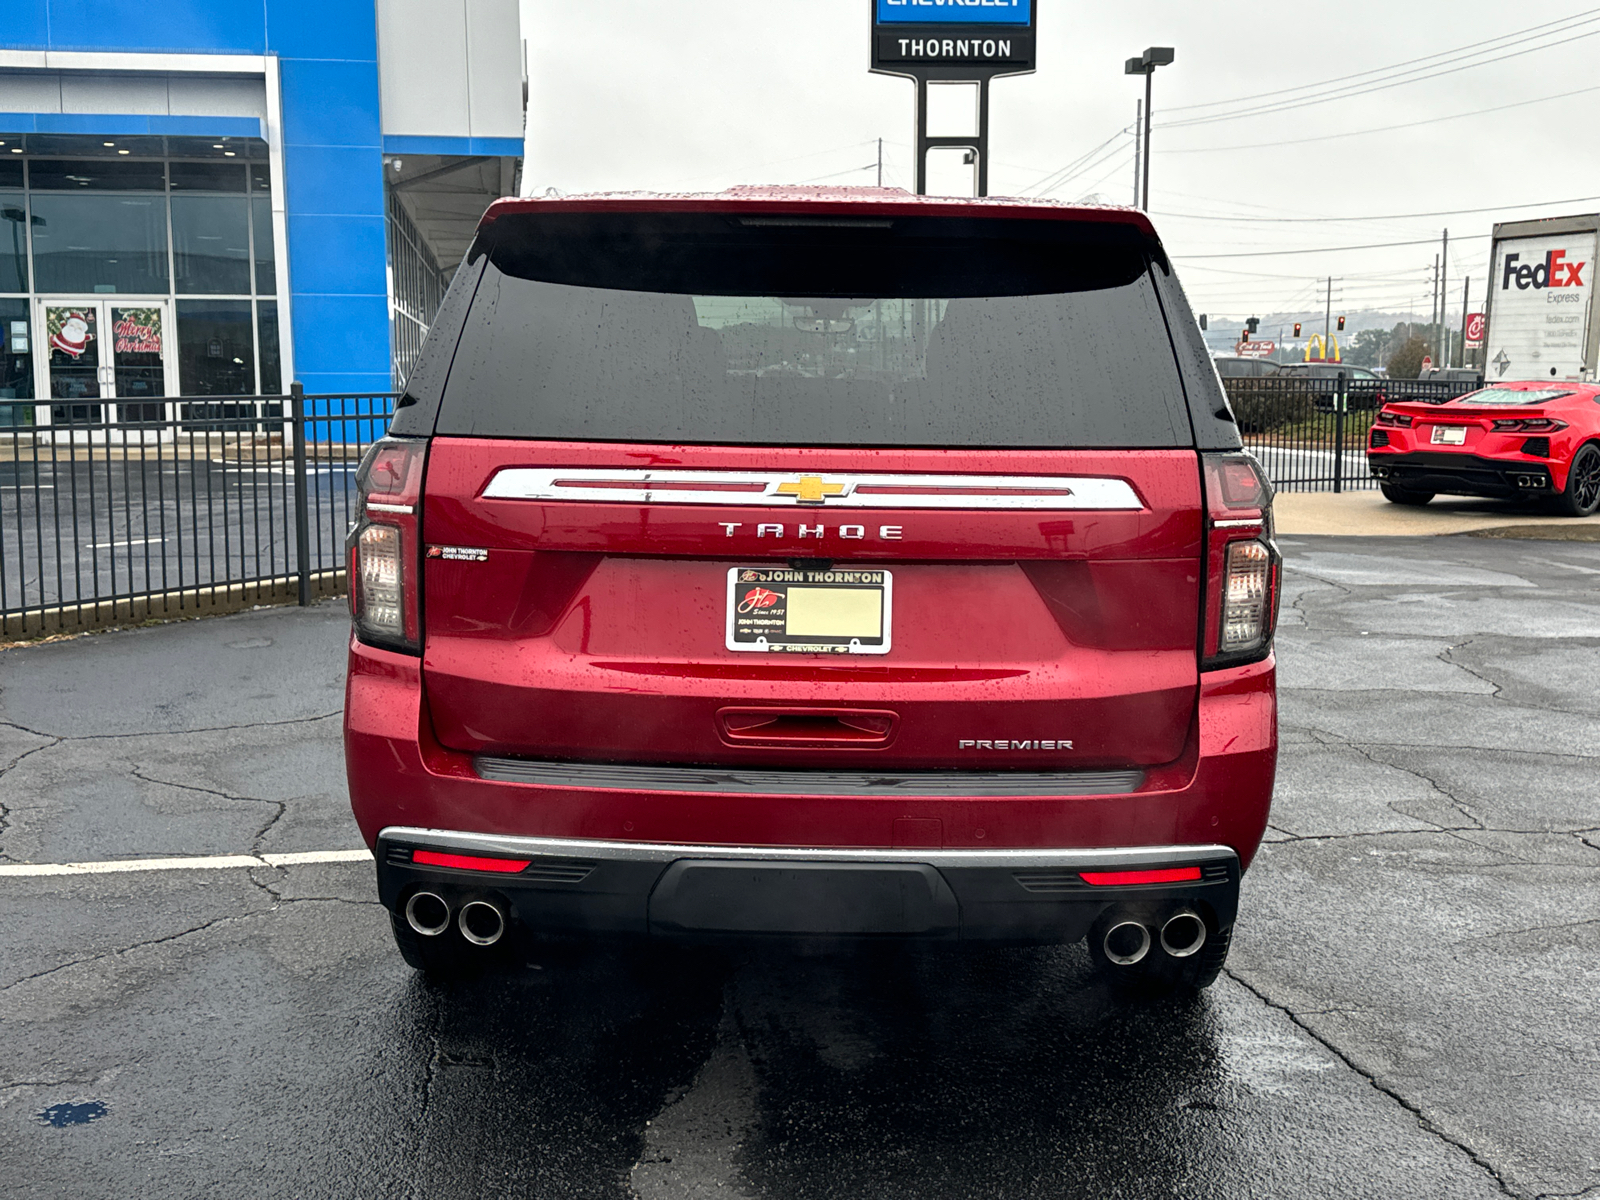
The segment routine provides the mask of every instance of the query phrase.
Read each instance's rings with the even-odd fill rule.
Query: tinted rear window
[[[505,217],[490,225],[479,246],[490,258],[469,310],[442,399],[438,433],[544,439],[732,444],[1035,447],[1169,447],[1195,444],[1173,347],[1150,271],[1151,246],[1129,225],[1038,220],[742,218],[721,215],[605,213]]]

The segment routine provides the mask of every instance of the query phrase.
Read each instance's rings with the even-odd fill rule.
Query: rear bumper
[[[1565,486],[1565,473],[1553,462],[1533,458],[1499,459],[1449,452],[1379,452],[1368,454],[1369,467],[1374,477],[1412,491],[1491,498],[1510,498],[1553,494]]]
[[[748,911],[746,932],[793,932],[794,912],[830,903],[874,915],[861,930],[969,940],[1071,941],[1109,905],[1120,902],[1204,904],[1221,930],[1232,923],[1239,877],[1257,851],[1268,819],[1278,749],[1274,661],[1203,674],[1187,747],[1179,761],[1143,770],[1044,777],[947,772],[909,777],[883,772],[865,784],[837,774],[706,770],[702,780],[683,782],[693,771],[479,759],[438,745],[428,717],[419,660],[352,642],[345,714],[346,761],[353,812],[378,861],[379,884],[386,906],[425,881],[453,888],[496,888],[522,923],[551,931],[632,933],[705,932],[706,919],[671,915],[704,904]],[[594,861],[580,885],[420,868],[409,860],[413,848],[505,856]],[[1116,889],[1090,888],[1077,874],[1110,863],[1140,869],[1174,860],[1190,866],[1228,861],[1229,881]],[[1055,891],[1031,891],[1015,877],[1018,869],[1065,873]],[[557,862],[552,878],[570,876],[573,863]],[[664,886],[682,893],[663,911]],[[910,915],[884,918],[885,903]],[[755,882],[735,887],[745,871]]]
[[[1117,905],[1157,910],[1188,905],[1199,912],[1213,934],[1231,928],[1237,912],[1240,872],[1238,854],[1223,845],[1084,850],[813,850],[527,838],[396,827],[381,831],[377,856],[380,897],[395,912],[421,887],[444,896],[454,906],[472,896],[493,896],[531,932],[559,936],[624,936],[690,939],[757,937],[842,938],[883,937],[1011,943],[1061,943],[1081,939],[1101,914]],[[417,865],[411,857],[420,850],[529,862],[511,874]],[[1095,886],[1084,879],[1084,873],[1162,870],[1188,868],[1200,878],[1176,883]]]

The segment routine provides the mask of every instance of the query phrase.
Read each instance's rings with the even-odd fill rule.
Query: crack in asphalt
[[[102,961],[130,953],[137,950],[176,941],[220,925],[241,921],[260,915],[258,912],[233,916],[218,917],[181,931],[160,937],[138,942],[102,953],[68,961],[24,977],[0,987],[0,996],[18,987],[75,967]]]
[[[0,726],[14,729],[38,737],[52,739],[57,743],[114,740],[184,737],[206,733],[291,726],[319,722],[343,716],[343,708],[332,712],[306,717],[174,730],[146,731],[82,735],[60,735],[37,730],[13,721],[0,721]]]
[[[1489,698],[1493,700],[1501,700],[1506,686],[1464,663],[1458,662],[1452,657],[1457,650],[1465,649],[1476,643],[1480,639],[1473,637],[1463,642],[1450,645],[1435,658],[1439,661],[1463,671],[1475,678],[1491,686],[1494,690]]]
[[[1314,740],[1318,740],[1315,735],[1319,734],[1333,742],[1353,746],[1358,745],[1401,750],[1432,751],[1455,751],[1465,753],[1497,753],[1514,754],[1547,759],[1568,759],[1580,762],[1600,761],[1600,754],[1582,754],[1551,750],[1538,750],[1435,743],[1383,742],[1369,740],[1358,743],[1335,733],[1309,726],[1300,726],[1284,722],[1279,729],[1308,735]]]
[[[55,738],[41,745],[25,751],[0,768],[0,779],[14,770],[21,762],[35,754],[60,744],[61,739]],[[0,837],[4,836],[8,828],[12,808],[0,800]],[[10,856],[4,852],[4,847],[0,844],[0,861],[11,861]],[[47,736],[36,734],[32,736]]]
[[[1381,1081],[1376,1074],[1362,1067],[1345,1051],[1328,1038],[1318,1033],[1289,1006],[1273,999],[1239,975],[1234,969],[1224,967],[1224,974],[1267,1006],[1284,1014],[1292,1023],[1380,1093],[1389,1098],[1413,1116],[1421,1130],[1457,1150],[1494,1181],[1502,1194],[1521,1200],[1521,1194],[1512,1188],[1494,1165],[1465,1141],[1451,1135],[1426,1115],[1420,1105],[1410,1100],[1395,1088]]]
[[[425,1068],[422,1084],[422,1092],[416,1120],[417,1136],[416,1173],[413,1178],[411,1193],[412,1200],[426,1200],[420,1173],[424,1161],[423,1144],[439,1070],[443,1057],[442,1040],[443,1011],[439,1004],[433,1003],[428,1033],[431,1049]]]
[[[1449,948],[1513,936],[1582,928],[1600,924],[1600,918],[1588,920],[1507,930],[1491,934],[1486,934],[1446,943]]]
[[[1284,832],[1284,836],[1268,844],[1283,845],[1304,842],[1330,842],[1376,838],[1451,836],[1465,842],[1476,849],[1500,853],[1507,853],[1460,836],[1469,833],[1488,833],[1534,837],[1569,837],[1569,831],[1551,830],[1526,830],[1479,826],[1463,827],[1438,826],[1428,829],[1358,831],[1345,833],[1300,835]],[[1530,861],[1517,859],[1520,863]],[[1600,849],[1591,844],[1591,848]]]
[[[261,852],[261,845],[267,834],[284,815],[289,802],[234,794],[221,790],[156,778],[143,773],[138,768],[130,768],[129,773],[132,777],[151,784],[209,795],[235,802],[273,805],[276,810],[252,837],[250,853],[258,856]]]

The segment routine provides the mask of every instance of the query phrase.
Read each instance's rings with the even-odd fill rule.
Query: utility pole
[[[1470,275],[1464,281],[1463,301],[1461,327],[1461,361],[1459,365],[1463,368],[1467,367],[1466,328],[1470,303]]]
[[[881,189],[883,185],[883,139],[880,137],[877,141],[877,187]]]
[[[1439,324],[1439,277],[1440,260],[1437,254],[1433,272],[1431,301],[1430,305],[1430,339],[1437,345],[1437,331]]]
[[[1325,358],[1328,351],[1328,341],[1331,335],[1331,287],[1333,280],[1330,276],[1327,281],[1327,303],[1325,315],[1324,344],[1323,354]]]
[[[1149,193],[1150,187],[1150,151],[1152,107],[1153,103],[1152,90],[1154,71],[1154,64],[1145,71],[1146,83],[1146,94],[1144,106],[1142,189],[1143,207],[1147,213],[1150,209]]]
[[[1170,47],[1149,47],[1141,57],[1128,59],[1124,67],[1127,75],[1145,75],[1146,89],[1143,107],[1142,184],[1142,208],[1148,212],[1150,208],[1150,151],[1152,120],[1152,98],[1153,76],[1157,67],[1170,65],[1175,62],[1175,50]]]
[[[1451,350],[1451,337],[1446,328],[1449,232],[1445,229],[1443,235],[1439,292],[1440,296],[1440,332],[1439,337],[1442,344],[1442,350],[1437,361],[1440,366],[1450,366]]]
[[[1136,100],[1136,117],[1134,125],[1135,146],[1133,188],[1133,207],[1137,209],[1140,205],[1141,188],[1140,183],[1142,144],[1143,101]]]

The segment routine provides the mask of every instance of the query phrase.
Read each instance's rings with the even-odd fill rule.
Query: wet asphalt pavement
[[[1553,1197],[1600,1193],[1600,547],[1531,541],[1294,538],[1280,650],[1284,747],[1271,841],[1248,878],[1229,972],[1202,998],[1128,1005],[1096,985],[1083,949],[964,952],[880,948],[834,957],[786,953],[532,954],[506,975],[441,988],[423,984],[396,957],[367,863],[0,878],[0,1190],[7,1197],[830,1197]],[[345,802],[339,741],[345,614],[333,604],[108,634],[0,653],[0,863],[57,863],[160,856],[283,853],[360,847]]]

